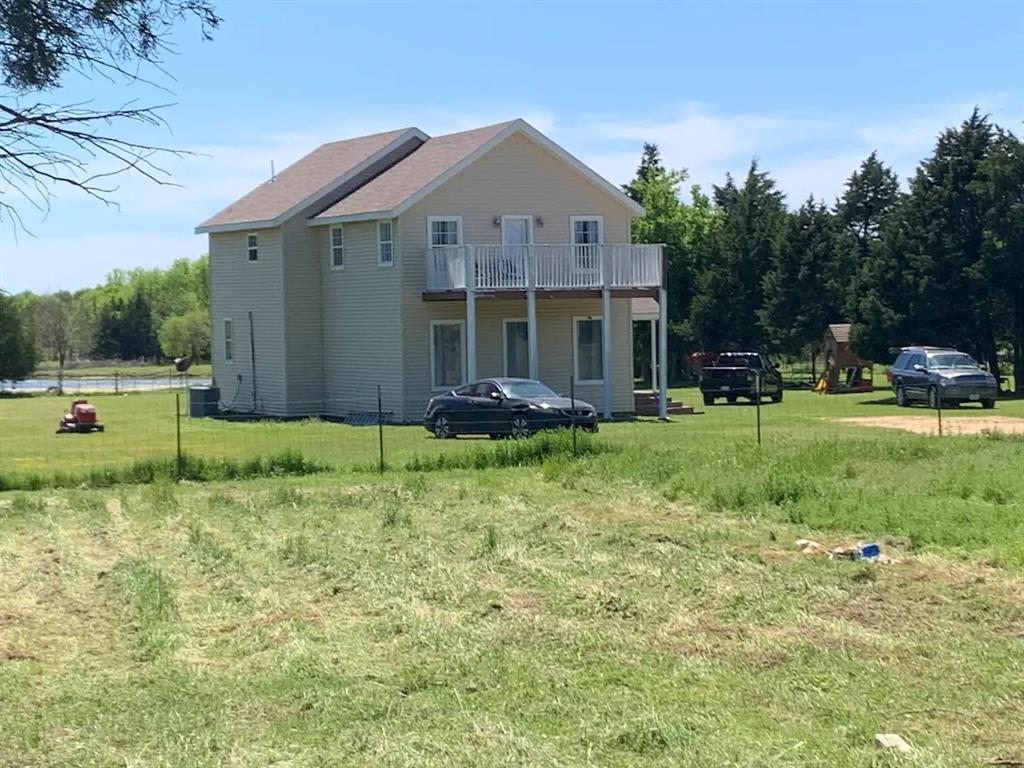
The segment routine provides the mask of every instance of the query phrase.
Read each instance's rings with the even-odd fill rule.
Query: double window
[[[462,224],[461,217],[455,216],[430,216],[428,220],[428,242],[431,247],[453,246],[461,244],[461,232]]]
[[[345,264],[344,245],[344,229],[342,225],[330,227],[330,263],[331,269],[343,269]]]
[[[224,319],[223,323],[224,341],[224,358],[225,362],[233,362],[233,334],[232,319]]]
[[[377,226],[378,236],[378,266],[392,266],[394,257],[393,246],[393,225],[392,221],[380,221]]]
[[[603,321],[601,317],[574,318],[574,376],[577,383],[582,384],[594,384],[603,382]]]
[[[247,257],[249,262],[254,262],[258,261],[258,233],[249,233],[247,236]]]
[[[430,337],[431,387],[435,390],[443,390],[463,384],[466,367],[466,351],[464,342],[465,330],[465,322],[460,320],[437,320],[430,323]]]

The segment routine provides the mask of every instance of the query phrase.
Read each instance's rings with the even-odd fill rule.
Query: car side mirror
[[[927,368],[924,366],[920,364],[915,364],[913,367],[914,370],[918,372],[926,372]]]
[[[499,401],[503,399],[503,395],[499,392],[493,391],[488,394],[494,400]]]

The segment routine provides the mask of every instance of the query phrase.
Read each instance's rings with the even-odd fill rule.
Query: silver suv
[[[992,409],[999,391],[996,377],[983,369],[968,354],[949,348],[914,346],[904,348],[888,373],[898,406],[908,407],[914,399],[925,401],[933,408],[969,402],[980,402],[983,408]]]

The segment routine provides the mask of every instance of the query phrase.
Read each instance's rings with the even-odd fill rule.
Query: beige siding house
[[[477,378],[505,376],[537,377],[553,388],[591,401],[606,418],[634,412],[631,300],[642,297],[656,298],[661,316],[659,343],[664,360],[664,271],[661,246],[630,244],[630,220],[644,212],[635,202],[522,120],[432,138],[413,128],[325,144],[196,228],[209,235],[214,379],[220,387],[223,409],[287,417],[312,415],[351,418],[376,411],[379,385],[383,409],[394,422],[419,421],[431,396]],[[660,365],[661,415],[665,415],[665,369]]]

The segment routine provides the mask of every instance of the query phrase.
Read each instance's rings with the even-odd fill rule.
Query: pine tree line
[[[899,347],[913,343],[956,346],[1005,374],[1012,368],[1018,393],[1024,394],[1024,148],[1020,139],[976,111],[958,127],[942,132],[931,156],[922,161],[904,192],[895,173],[873,152],[847,180],[842,196],[831,206],[812,197],[790,211],[776,182],[753,161],[741,183],[729,176],[709,197],[693,186],[689,204],[678,196],[687,172],[665,168],[655,144],[646,144],[636,176],[623,190],[646,208],[646,216],[633,222],[634,241],[666,243],[668,272],[670,355],[676,375],[686,353],[745,347],[762,349],[793,358],[813,358],[827,323],[853,322],[852,344],[862,357],[888,364]]]

